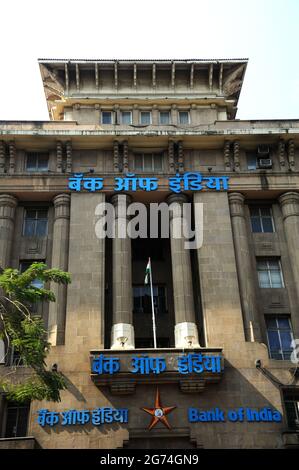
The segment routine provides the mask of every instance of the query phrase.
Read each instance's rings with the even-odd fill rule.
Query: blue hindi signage
[[[198,172],[188,172],[183,174],[177,174],[174,176],[168,178],[168,184],[169,190],[175,193],[179,193],[182,191],[199,191],[204,190],[225,191],[229,189],[229,176],[210,176],[204,177]],[[127,173],[124,177],[114,177],[114,192],[125,191],[132,191],[134,192],[140,190],[148,192],[158,190],[159,186],[159,180],[155,177],[138,177],[133,173]],[[68,188],[72,191],[80,192],[82,189],[91,192],[101,191],[104,187],[104,177],[98,177],[84,176],[83,173],[76,173],[71,177],[69,177]]]
[[[91,410],[78,410],[74,409],[58,412],[54,411],[50,411],[47,409],[42,409],[38,411],[37,423],[42,427],[47,426],[52,427],[59,424],[62,426],[77,425],[85,425],[90,423],[95,426],[99,426],[106,423],[111,423],[115,422],[124,423],[128,423],[128,409],[125,408],[121,409],[114,409],[110,407],[104,407]]]
[[[201,374],[205,372],[208,372],[212,374],[219,374],[222,370],[221,359],[221,355],[203,355],[200,353],[190,353],[192,354],[180,355],[176,358],[177,361],[176,368],[179,374],[185,375],[192,374]],[[129,372],[133,374],[149,375],[150,374],[160,374],[167,371],[167,365],[164,357],[150,357],[146,355],[139,356],[133,356],[131,359],[131,367]],[[91,366],[91,373],[99,375],[107,374],[112,375],[121,372],[120,359],[119,357],[106,356],[102,354],[93,358]]]

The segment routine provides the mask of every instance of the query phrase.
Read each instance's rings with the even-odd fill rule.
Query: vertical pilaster
[[[70,209],[70,196],[67,194],[60,194],[53,199],[55,213],[54,216],[53,239],[52,262],[52,267],[58,268],[64,271],[68,271],[69,245]],[[54,284],[51,286],[56,298],[56,302],[50,303],[49,310],[48,331],[49,329],[49,340],[52,345],[60,345],[64,344],[65,338],[66,303],[67,299],[67,286]]]
[[[10,266],[11,258],[11,252],[13,240],[15,219],[15,212],[17,205],[17,200],[14,196],[6,194],[1,194],[0,197],[0,267],[5,268]]]
[[[227,171],[231,171],[230,154],[230,150],[231,142],[227,140],[226,140],[224,144],[224,160],[225,170]]]
[[[280,166],[282,170],[285,170],[286,165],[285,152],[285,142],[281,139],[280,139],[278,147],[279,160]]]
[[[175,173],[175,169],[174,152],[174,142],[171,140],[169,140],[168,149],[168,157],[169,169],[169,173],[171,174]]]
[[[113,143],[113,168],[115,173],[118,173],[119,171],[119,145],[118,141],[115,140]]]
[[[62,155],[63,151],[62,149],[62,145],[61,141],[57,141],[56,146],[56,170],[58,173],[62,173]]]
[[[297,299],[299,304],[299,193],[295,192],[287,192],[279,197],[280,206],[282,211],[285,233],[286,238],[288,247],[290,263],[297,295]]]
[[[219,192],[204,191],[194,193],[194,204],[203,204],[203,225],[202,232],[203,242],[197,251],[201,298],[203,313],[203,323],[207,347],[220,346],[225,348],[226,353],[233,354],[238,348],[238,344],[244,343],[244,326],[241,306],[233,239],[231,219],[229,208],[228,196],[227,192]]]
[[[15,144],[12,140],[9,144],[9,173],[13,173],[15,172],[15,168],[16,150]]]
[[[288,143],[288,157],[290,169],[293,171],[295,171],[295,143],[293,139],[290,139]]]
[[[182,207],[188,200],[184,194],[172,195],[168,197],[167,202],[170,206],[170,226],[172,270],[175,316],[175,346],[185,348],[190,347],[192,348],[199,347],[198,333],[195,318],[195,312],[193,292],[190,252],[185,246],[186,241],[183,237],[183,224],[184,224]]]
[[[129,169],[129,158],[128,143],[129,142],[125,141],[123,143],[123,171],[124,173],[128,173]]]
[[[0,268],[5,268],[10,267],[11,257],[11,252],[13,240],[15,219],[15,212],[17,205],[17,200],[13,195],[2,194],[0,197]],[[0,337],[0,364],[5,363],[5,347],[4,342]]]
[[[131,200],[130,196],[123,194],[112,196],[111,201],[115,209],[115,235],[113,239],[112,258],[113,268],[113,323],[111,337],[111,349],[133,349],[135,345],[134,335],[133,320],[132,289],[132,268],[131,245],[131,240],[127,234],[127,226],[128,222],[127,207]]]
[[[4,141],[0,141],[0,173],[5,173],[5,158],[6,154],[5,145]]]
[[[75,354],[76,359],[75,364],[68,363],[69,368],[78,370],[78,364],[83,367],[86,372],[91,368],[85,351],[104,347],[105,274],[105,239],[97,236],[97,225],[99,218],[96,214],[98,205],[105,203],[105,193],[71,193],[70,217],[69,253],[68,270],[71,276],[71,283],[68,287],[65,338],[66,350]]]
[[[241,299],[245,335],[246,341],[261,341],[261,335],[257,302],[255,291],[254,280],[252,276],[253,269],[251,264],[249,240],[248,239],[244,205],[245,197],[240,193],[232,193],[228,195],[229,201],[234,245]]]
[[[240,146],[238,141],[235,141],[233,145],[233,150],[234,166],[234,170],[238,172],[240,171],[240,161],[239,156],[240,150]]]
[[[184,152],[183,143],[184,142],[180,141],[178,143],[178,161],[179,173],[184,173]]]
[[[67,173],[71,173],[72,171],[72,145],[71,141],[68,141],[66,144],[66,171]]]
[[[171,123],[175,125],[179,124],[178,123],[178,116],[177,107],[174,103],[171,107],[171,112],[170,110],[171,118]]]
[[[134,104],[132,114],[132,123],[136,125],[138,125],[140,121],[139,114],[139,106],[136,104]]]

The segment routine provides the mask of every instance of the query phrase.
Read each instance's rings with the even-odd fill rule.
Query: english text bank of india
[[[39,64],[50,116],[50,121],[0,121],[0,266],[24,269],[36,260],[70,272],[73,282],[67,287],[54,287],[57,302],[37,307],[44,319],[52,346],[48,361],[49,368],[55,363],[69,383],[60,403],[37,402],[21,405],[8,401],[4,394],[0,397],[0,448],[32,447],[53,448],[276,448],[299,447],[299,394],[296,341],[299,336],[299,120],[242,121],[235,118],[238,100],[247,64],[246,60],[41,60]],[[141,203],[148,209],[154,203],[176,204],[177,209],[188,203],[192,205],[194,223],[201,217],[202,244],[190,249],[185,248],[185,238],[173,235],[183,216],[179,209],[169,219],[170,237],[119,237],[99,238],[96,228],[100,216],[97,207],[108,201],[116,214],[114,226],[120,221],[124,228],[134,219],[131,203]],[[1,375],[12,373],[17,380],[30,372],[19,362],[17,353],[1,341]],[[144,279],[149,257],[153,296]],[[155,312],[157,345],[154,349],[152,322],[152,297]],[[144,224],[146,233],[150,231],[152,220],[148,214]]]

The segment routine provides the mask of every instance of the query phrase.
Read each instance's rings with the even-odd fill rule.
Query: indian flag
[[[145,285],[149,284],[149,280],[151,272],[151,263],[150,258],[149,258],[146,268],[145,274],[145,278],[144,283]]]

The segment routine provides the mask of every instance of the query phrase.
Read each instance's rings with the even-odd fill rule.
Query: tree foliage
[[[40,286],[51,281],[60,284],[70,284],[70,275],[56,268],[48,269],[45,263],[32,263],[30,267],[23,273],[16,269],[7,268],[0,273],[0,288],[4,294],[0,298],[0,313],[2,333],[19,354],[24,363],[34,371],[30,378],[19,383],[0,377],[0,387],[6,394],[8,399],[19,402],[24,402],[30,400],[37,400],[60,401],[60,391],[66,388],[66,383],[61,373],[46,369],[46,358],[50,349],[50,344],[47,340],[47,335],[42,318],[32,312],[32,305],[42,301],[55,302],[55,296],[53,292]],[[38,280],[42,282],[37,285],[33,282]]]

